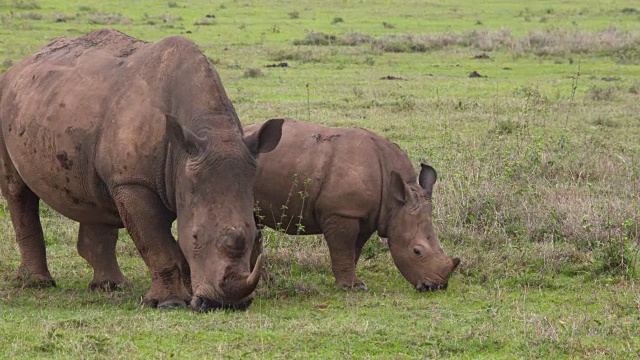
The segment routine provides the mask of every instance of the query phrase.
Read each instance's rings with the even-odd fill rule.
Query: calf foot
[[[353,290],[354,289],[358,291],[362,291],[365,292],[369,291],[369,289],[364,283],[360,283],[353,286]]]
[[[369,291],[369,288],[364,284],[354,284],[352,285],[337,285],[340,287],[346,290],[352,290],[361,291],[365,291],[363,292]]]
[[[336,282],[336,285],[341,288],[350,290],[365,291],[369,291],[369,289],[363,282],[358,279],[354,280],[356,281],[346,282]]]

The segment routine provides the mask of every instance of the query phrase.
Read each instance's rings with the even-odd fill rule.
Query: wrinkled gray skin
[[[422,164],[420,175],[416,174],[406,154],[396,145],[368,130],[353,128],[334,128],[285,118],[280,144],[271,152],[260,156],[254,191],[260,210],[259,218],[267,227],[284,229],[288,234],[298,234],[298,222],[305,227],[301,234],[324,234],[329,248],[333,272],[338,286],[367,290],[364,283],[356,277],[355,268],[365,243],[376,230],[381,237],[387,237],[392,258],[403,276],[419,291],[433,290],[447,287],[449,277],[461,260],[447,257],[441,248],[432,223],[432,191],[437,175],[432,167]],[[255,133],[263,124],[254,124],[243,127],[246,134]],[[281,212],[286,203],[286,216]],[[298,192],[306,193],[305,200]]]
[[[257,231],[253,217],[254,200],[252,194],[257,154],[272,150],[280,140],[281,121],[271,121],[251,136],[244,138],[240,123],[216,71],[193,43],[176,35],[150,44],[112,30],[99,30],[82,37],[57,39],[33,55],[10,68],[0,79],[0,189],[7,200],[21,255],[18,276],[30,285],[56,286],[48,268],[39,211],[39,199],[65,216],[79,222],[78,251],[95,270],[91,288],[112,287],[129,283],[118,267],[114,252],[118,228],[126,227],[150,272],[153,284],[143,300],[148,306],[168,307],[189,305],[200,311],[223,307],[247,308],[259,279],[261,258],[253,258],[257,265],[251,270],[250,259]],[[170,228],[177,217],[179,244],[172,236]]]

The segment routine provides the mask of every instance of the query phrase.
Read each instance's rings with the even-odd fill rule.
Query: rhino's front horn
[[[243,279],[242,278],[224,285],[222,291],[224,298],[228,299],[228,301],[239,301],[250,295],[256,288],[260,279],[261,268],[265,259],[261,253],[257,259],[253,271]]]
[[[260,278],[261,270],[264,260],[263,254],[260,254],[257,259],[253,270],[247,279],[247,287],[253,291],[257,286]]]

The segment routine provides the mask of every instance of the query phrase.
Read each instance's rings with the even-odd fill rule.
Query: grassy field
[[[0,358],[395,358],[639,358],[640,349],[640,4],[633,1],[489,1],[480,5],[472,1],[281,1],[122,1],[0,0],[0,73],[56,37],[80,35],[101,27],[111,27],[151,42],[176,33],[194,39],[216,67],[243,123],[285,116],[337,126],[360,126],[376,131],[402,146],[416,165],[425,160],[437,169],[440,177],[434,192],[436,227],[446,253],[463,259],[445,292],[417,294],[395,268],[387,249],[374,235],[357,270],[370,292],[350,292],[334,288],[326,245],[321,237],[291,237],[273,232],[266,233],[265,249],[271,282],[260,284],[256,300],[248,311],[196,314],[186,310],[162,311],[140,307],[150,280],[145,266],[124,230],[118,245],[119,262],[135,287],[109,293],[88,291],[91,269],[75,251],[77,225],[42,206],[50,267],[59,287],[41,290],[20,288],[12,279],[20,260],[5,202],[0,200]],[[474,70],[484,77],[468,78]],[[287,67],[266,67],[284,62]]]

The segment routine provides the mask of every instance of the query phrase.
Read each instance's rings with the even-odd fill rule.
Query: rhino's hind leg
[[[91,224],[81,223],[79,230],[77,248],[79,253],[90,265],[93,269],[94,273],[93,279],[89,284],[90,290],[114,290],[123,285],[128,286],[132,285],[130,281],[125,277],[121,271],[116,258],[115,249],[118,237],[118,228]]]
[[[332,270],[336,280],[336,285],[340,287],[351,288],[364,291],[368,290],[367,286],[357,278],[355,272],[356,258],[356,243],[358,239],[360,225],[359,224],[359,219],[333,216],[322,222],[322,230],[328,245],[331,259]]]
[[[134,185],[123,185],[116,188],[114,192],[114,198],[124,224],[149,270],[152,278],[152,284],[150,289],[144,297],[144,303],[148,306],[161,308],[184,307],[192,300],[184,280],[189,274],[189,269],[178,245],[171,233],[171,225],[174,217],[167,211],[159,197],[144,186]]]
[[[1,186],[2,193],[7,202],[21,257],[21,262],[17,274],[17,278],[21,286],[34,287],[56,287],[55,282],[48,269],[45,246],[42,228],[39,216],[39,199],[24,183],[11,164],[7,163],[8,156],[5,152],[0,160],[4,174]]]

